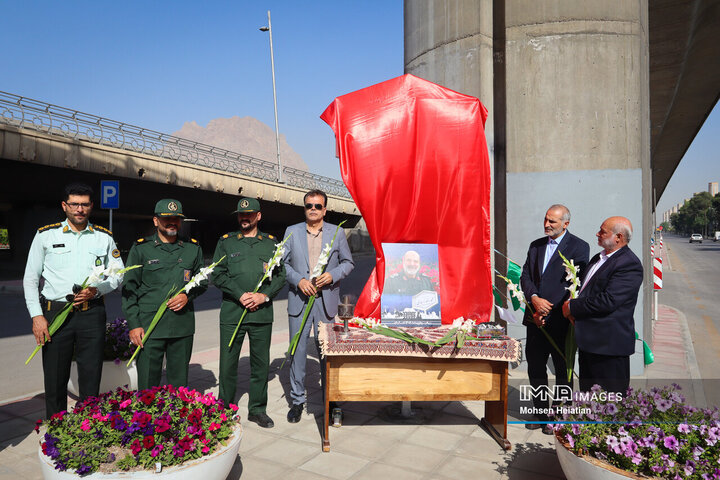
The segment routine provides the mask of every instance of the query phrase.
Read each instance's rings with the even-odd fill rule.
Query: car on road
[[[716,242],[720,241],[720,231],[715,231],[713,241]]]
[[[703,238],[701,234],[693,233],[690,238],[689,241],[689,243],[697,242],[702,244]]]

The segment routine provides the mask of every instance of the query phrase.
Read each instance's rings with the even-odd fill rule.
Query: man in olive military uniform
[[[271,272],[271,278],[264,281],[256,293],[252,293],[264,274],[276,248],[277,238],[257,230],[261,216],[259,201],[252,198],[241,198],[236,211],[240,231],[224,234],[218,242],[214,255],[214,262],[225,256],[226,260],[217,265],[212,275],[212,281],[224,292],[220,315],[220,361],[219,396],[226,406],[235,401],[238,361],[244,338],[247,333],[250,343],[250,380],[248,410],[248,419],[265,428],[274,427],[272,419],[266,414],[269,366],[273,316],[272,300],[285,284],[285,272],[282,262]],[[232,346],[228,346],[244,309],[248,310]]]
[[[110,230],[88,222],[93,207],[91,187],[83,184],[71,184],[66,187],[61,205],[67,220],[39,228],[30,247],[23,282],[26,304],[33,322],[32,330],[38,345],[43,345],[42,354],[47,418],[67,408],[67,389],[73,353],[76,359],[80,399],[98,395],[101,378],[106,318],[104,295],[118,287],[119,280],[111,276],[96,285],[80,288],[95,266],[124,268]],[[62,327],[50,338],[48,324],[70,300],[74,306]],[[45,281],[41,294],[38,290],[41,276]]]
[[[419,272],[420,268],[420,257],[418,253],[410,249],[403,255],[402,260],[403,271],[395,274],[389,277],[383,290],[383,294],[414,295],[424,290],[434,291],[435,290],[429,277]]]
[[[130,339],[135,345],[142,345],[142,350],[137,358],[138,386],[142,389],[160,385],[162,372],[163,357],[166,356],[166,374],[168,383],[174,386],[186,386],[195,328],[193,300],[207,290],[207,280],[187,293],[183,292],[174,296],[167,302],[168,307],[143,346],[141,341],[154,316],[171,289],[180,290],[203,266],[202,250],[195,239],[182,239],[177,236],[184,217],[181,203],[173,199],[163,199],[156,203],[153,220],[157,232],[152,236],[138,239],[132,247],[127,260],[127,265],[142,265],[142,268],[131,270],[125,274],[122,292],[122,309],[128,322]]]

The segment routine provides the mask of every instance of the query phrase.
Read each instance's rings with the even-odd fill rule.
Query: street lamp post
[[[277,103],[276,88],[274,62],[274,58],[272,34],[271,19],[270,11],[268,11],[268,23],[267,27],[263,26],[258,30],[265,32],[266,30],[269,34],[272,78],[273,92],[274,105],[275,127],[276,145],[278,168],[278,182],[282,184],[282,167],[280,154],[278,122]]]

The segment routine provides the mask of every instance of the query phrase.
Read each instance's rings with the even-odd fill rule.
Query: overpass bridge
[[[304,219],[302,203],[304,192],[317,187],[328,194],[328,221],[336,223],[345,218],[350,226],[359,222],[360,214],[342,181],[285,166],[282,175],[284,183],[278,183],[278,164],[155,131],[0,91],[0,227],[9,229],[11,249],[0,251],[0,264],[16,273],[22,270],[29,245],[36,228],[61,218],[60,202],[62,187],[73,181],[84,181],[99,192],[100,180],[120,180],[120,208],[113,213],[113,228],[120,250],[128,250],[134,239],[152,231],[151,212],[155,202],[162,197],[174,197],[182,201],[190,221],[185,223],[187,232],[200,241],[206,255],[211,255],[218,236],[237,227],[232,211],[241,195],[260,199],[263,211],[262,230],[282,236],[286,226]],[[92,220],[102,225],[108,225],[108,212],[101,210],[97,194]]]

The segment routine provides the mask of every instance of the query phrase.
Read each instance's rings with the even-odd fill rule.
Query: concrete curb
[[[707,403],[697,360],[686,316],[680,311],[673,307],[666,305],[660,305],[674,312],[678,318],[678,324],[681,330],[686,356],[686,360],[688,364],[690,378],[692,382],[697,407],[706,407]]]

